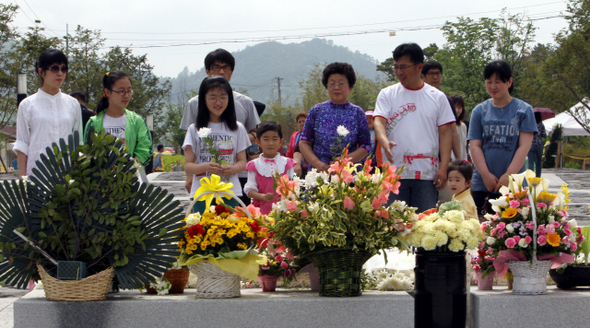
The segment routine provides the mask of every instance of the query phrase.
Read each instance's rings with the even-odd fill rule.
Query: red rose
[[[191,238],[195,236],[196,235],[202,235],[205,233],[205,229],[199,224],[198,224],[191,226],[188,230],[189,234]]]

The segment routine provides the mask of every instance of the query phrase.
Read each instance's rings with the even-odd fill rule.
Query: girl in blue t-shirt
[[[502,196],[497,192],[502,185],[508,186],[508,176],[525,170],[524,166],[526,157],[529,151],[534,134],[537,130],[532,107],[528,104],[511,96],[513,85],[512,73],[508,63],[498,60],[488,64],[484,70],[484,76],[486,89],[491,98],[477,105],[472,112],[468,136],[470,150],[475,169],[472,181],[472,193],[479,215],[492,211],[487,200]]]

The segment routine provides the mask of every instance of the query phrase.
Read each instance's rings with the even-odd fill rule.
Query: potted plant
[[[493,249],[490,247],[486,247],[485,243],[483,242],[479,244],[479,248],[477,251],[477,255],[473,257],[471,261],[472,267],[477,284],[479,290],[491,290],[493,287],[493,281],[496,274],[493,264],[494,259],[493,254]]]
[[[554,269],[550,269],[550,276],[555,282],[558,288],[563,289],[573,289],[578,286],[590,286],[590,240],[589,242],[590,234],[590,226],[581,227],[581,232],[584,237],[584,240],[581,245],[576,251],[576,258],[573,264],[564,264]]]
[[[129,289],[138,288],[160,276],[167,269],[160,264],[175,260],[173,254],[181,233],[179,220],[182,216],[178,201],[173,201],[173,196],[161,188],[139,184],[135,175],[135,162],[126,152],[121,142],[103,132],[96,134],[92,132],[90,144],[80,146],[78,133],[70,136],[67,145],[64,139],[41,155],[41,159],[29,183],[5,183],[1,189],[10,201],[7,210],[0,213],[0,219],[3,223],[0,233],[0,240],[3,256],[0,268],[9,285],[24,287],[25,282],[39,275],[65,286],[61,276],[60,264],[54,271],[55,263],[71,261],[85,263],[72,271],[75,279],[80,280],[84,266],[90,275],[112,269],[121,287]],[[45,291],[49,299],[56,299],[49,295],[50,289],[46,285]],[[65,300],[77,300],[75,296],[69,297],[66,293]]]
[[[261,228],[258,221],[252,219],[250,213],[241,208],[233,209],[225,207],[222,202],[211,209],[207,205],[204,214],[192,213],[182,220],[182,238],[178,244],[181,253],[179,257],[179,264],[186,266],[197,275],[197,296],[203,298],[227,298],[240,296],[240,275],[250,280],[256,280],[259,264],[265,263],[253,249],[257,244],[258,240],[267,238],[266,234]],[[214,194],[220,201],[222,195],[233,197],[233,192],[229,189],[231,185],[220,182],[220,176],[212,175],[210,180],[206,177],[201,180],[201,188],[210,188],[216,192],[210,194],[212,199]],[[201,199],[202,189],[198,189],[194,200]]]
[[[578,249],[584,238],[575,220],[568,220],[568,215],[565,207],[568,201],[567,196],[567,187],[563,186],[561,191],[557,194],[552,194],[548,192],[549,181],[541,178],[537,178],[531,170],[509,176],[509,187],[503,187],[499,190],[504,196],[490,201],[496,214],[488,217],[489,221],[484,222],[487,238],[486,242],[494,251],[495,260],[493,265],[500,276],[504,276],[509,267],[514,277],[513,288],[513,294],[546,294],[546,276],[551,266],[556,267],[564,263],[572,263],[574,259],[573,253]],[[523,183],[526,178],[529,188],[525,187]]]
[[[260,265],[257,279],[262,285],[263,292],[274,292],[276,289],[277,280],[282,278],[285,285],[295,278],[296,269],[295,266],[294,257],[288,249],[279,242],[273,239],[271,234],[268,239],[265,239],[261,244],[259,250],[259,254],[266,256],[267,260],[265,264]]]
[[[371,163],[369,159],[363,166],[351,163],[347,157],[348,152],[346,148],[342,154],[330,167],[328,172],[318,172],[312,169],[307,175],[305,181],[295,178],[291,180],[287,177],[276,177],[276,187],[280,200],[269,215],[275,221],[267,226],[278,241],[298,256],[309,258],[320,271],[320,296],[357,296],[361,294],[360,285],[361,266],[369,258],[383,249],[403,246],[398,240],[398,236],[406,231],[406,224],[414,214],[414,210],[399,202],[389,208],[384,206],[390,192],[397,192],[399,185],[399,177],[396,173],[396,167],[387,165],[371,174]],[[343,271],[349,273],[347,278],[340,279]]]
[[[477,219],[467,219],[461,205],[457,200],[440,205],[440,210],[433,209],[420,214],[417,221],[413,222],[410,233],[402,237],[402,241],[416,248],[415,289],[415,327],[432,327],[435,323],[441,326],[448,327],[454,326],[459,327],[465,326],[467,300],[466,285],[466,277],[467,273],[465,253],[465,249],[476,249],[485,236]]]

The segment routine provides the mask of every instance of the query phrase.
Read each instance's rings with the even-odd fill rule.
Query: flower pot
[[[535,295],[546,294],[547,290],[546,277],[552,265],[552,261],[535,261],[531,263],[528,261],[507,261],[506,263],[512,272],[514,279],[512,293],[522,295]]]
[[[311,291],[315,292],[319,292],[320,288],[319,272],[317,268],[315,267],[313,263],[310,263],[299,270],[299,273],[308,273],[310,282]]]
[[[550,270],[550,275],[557,285],[558,288],[563,289],[573,289],[577,286],[590,286],[590,266],[567,266],[563,273],[558,273],[556,269]]]
[[[319,271],[320,283],[319,292],[320,296],[337,297],[359,296],[362,294],[361,287],[361,281],[362,265],[372,256],[370,253],[363,251],[356,252],[349,249],[335,248],[328,248],[308,254],[307,257],[310,258]]]
[[[484,272],[475,272],[474,274],[475,276],[476,281],[477,279],[478,290],[492,290],[493,288],[494,276],[496,275],[495,271],[488,274],[484,277],[482,277],[483,273]]]
[[[162,276],[170,281],[171,287],[169,291],[169,294],[178,294],[183,293],[186,285],[187,285],[190,273],[187,267],[182,269],[170,269]],[[157,294],[156,290],[148,285],[146,286],[146,290],[148,294]]]
[[[280,278],[276,276],[263,275],[265,276],[261,276],[257,277],[257,281],[261,282],[263,292],[276,292],[277,280]]]
[[[465,252],[446,252],[426,251],[419,248],[416,254],[415,281],[415,327],[465,327],[467,310],[466,275],[466,269]]]

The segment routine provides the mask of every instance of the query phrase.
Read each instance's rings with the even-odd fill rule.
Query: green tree
[[[392,56],[381,63],[377,65],[376,70],[384,73],[386,76],[387,81],[394,83],[398,82],[393,71],[393,67],[394,61]]]
[[[496,59],[503,59],[511,65],[514,79],[518,85],[519,75],[522,70],[522,60],[530,53],[530,46],[533,41],[535,28],[530,22],[526,22],[522,14],[512,15],[503,13],[500,18],[481,18],[477,21],[470,18],[458,17],[458,22],[446,22],[442,29],[447,42],[433,57],[444,66],[444,76],[442,90],[448,94],[458,93],[465,95],[466,109],[470,110],[477,104],[487,99],[488,97],[483,80],[483,70],[488,63]]]
[[[376,100],[379,93],[381,89],[385,86],[383,81],[377,80],[372,80],[367,78],[362,75],[356,75],[356,82],[349,97],[349,101],[365,110],[373,110],[375,107]]]
[[[329,100],[329,96],[327,90],[322,83],[322,75],[324,68],[327,66],[324,64],[317,63],[311,71],[309,71],[305,79],[299,83],[301,90],[301,104],[303,109],[307,112],[316,104]]]
[[[540,69],[544,74],[543,81],[553,80],[551,87],[545,88],[546,96],[554,100],[554,108],[559,111],[568,110],[572,115],[586,130],[590,132],[590,116],[583,114],[590,109],[590,67],[590,1],[578,0],[572,0],[568,5],[568,14],[565,19],[569,20],[569,27],[561,32],[555,37],[558,47],[547,57]],[[575,109],[570,111],[570,107],[578,103],[582,103]]]
[[[68,80],[65,87],[70,92],[81,90],[86,96],[86,100],[88,108],[95,108],[103,93],[102,86],[102,77],[106,73],[99,50],[103,47],[105,39],[101,37],[100,30],[92,31],[84,28],[78,24],[74,36],[67,36],[69,43],[66,55],[68,56],[69,66]]]
[[[171,144],[175,150],[179,155],[186,133],[187,132],[179,128],[183,113],[184,107],[177,104],[168,104],[154,111],[154,144]]]
[[[6,4],[0,4],[0,129],[13,121],[16,110],[16,75],[17,71],[16,62],[14,54],[16,42],[18,35],[16,28],[10,26],[18,9],[18,5]],[[0,140],[0,146],[4,143]]]

